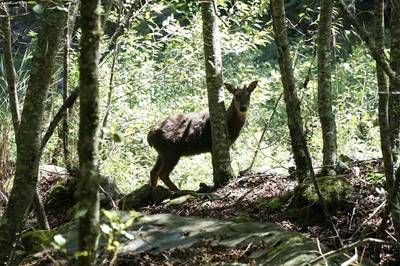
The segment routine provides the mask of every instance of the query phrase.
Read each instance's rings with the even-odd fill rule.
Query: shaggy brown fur
[[[181,156],[189,156],[207,152],[211,152],[212,143],[211,138],[210,116],[208,112],[180,114],[169,117],[153,126],[148,134],[147,138],[149,145],[155,148],[158,154],[157,160],[150,174],[151,186],[157,186],[159,177],[171,190],[179,190],[168,177],[178,162]],[[246,86],[241,90],[229,84],[224,85],[234,96],[230,105],[226,113],[230,145],[237,139],[244,124],[246,119],[246,115],[250,102],[250,95],[257,85],[257,81],[253,81],[250,85]]]

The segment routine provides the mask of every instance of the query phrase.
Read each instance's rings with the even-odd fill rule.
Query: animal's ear
[[[250,93],[253,92],[256,87],[257,87],[258,81],[254,81],[252,82],[248,85],[247,89]]]
[[[233,85],[229,83],[224,83],[225,88],[231,93],[234,94],[236,90],[236,87]]]

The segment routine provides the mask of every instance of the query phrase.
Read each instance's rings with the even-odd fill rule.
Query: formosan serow
[[[157,151],[158,155],[155,164],[150,173],[150,183],[153,187],[157,186],[159,177],[164,182],[167,187],[174,191],[179,190],[175,184],[168,177],[182,156],[190,156],[203,153],[210,152],[212,147],[211,135],[210,116],[208,111],[203,112],[199,112],[180,114],[170,116],[154,125],[148,134],[147,139],[149,144]],[[229,138],[229,144],[232,145],[238,137],[245,123],[250,103],[250,98],[251,94],[257,86],[258,81],[254,81],[242,88],[232,85],[228,83],[224,83],[225,88],[234,96],[226,112],[227,123]]]

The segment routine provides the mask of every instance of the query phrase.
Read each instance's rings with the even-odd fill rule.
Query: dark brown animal
[[[178,162],[181,156],[189,156],[207,152],[211,152],[211,136],[210,117],[209,112],[199,112],[195,113],[180,114],[169,117],[153,126],[148,134],[147,138],[149,145],[155,148],[158,154],[156,162],[150,173],[150,182],[153,187],[157,186],[159,177],[171,190],[177,191],[179,190],[169,178],[171,172]],[[254,81],[241,89],[230,84],[225,83],[225,88],[234,96],[230,105],[226,112],[227,123],[230,143],[231,146],[238,137],[246,119],[246,116],[250,102],[250,96],[257,85],[258,81]]]

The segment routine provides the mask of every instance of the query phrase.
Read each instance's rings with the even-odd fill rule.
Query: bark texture
[[[398,156],[400,145],[399,135],[400,131],[400,83],[390,79],[390,88],[389,111],[389,123],[391,131],[392,151],[392,157],[395,165],[398,165]],[[400,0],[392,0],[391,2],[392,6],[391,19],[390,23],[391,43],[390,57],[391,61],[391,67],[398,78],[400,75]],[[389,193],[389,202],[391,215],[397,238],[400,238],[400,215],[399,211],[400,201],[399,189],[400,181],[400,167],[398,166],[392,183],[387,182],[387,186]]]
[[[392,7],[391,12],[390,31],[391,37],[390,60],[390,66],[398,77],[400,74],[400,0],[392,0],[391,3]],[[391,134],[394,151],[396,152],[395,157],[396,160],[400,142],[399,140],[400,126],[400,86],[398,82],[397,84],[391,79],[390,86],[390,92],[395,94],[391,94],[389,102],[389,119],[391,127]]]
[[[386,182],[390,188],[393,184],[394,174],[393,167],[392,146],[388,107],[389,99],[389,93],[388,80],[387,76],[379,65],[376,62],[376,68],[377,78],[379,93],[379,105],[378,109],[380,131],[381,147],[384,163],[385,172],[386,178]],[[377,48],[382,53],[384,53],[384,0],[375,0],[375,41]]]
[[[271,0],[274,36],[277,47],[279,64],[282,82],[284,89],[284,98],[286,106],[286,110],[288,119],[288,125],[291,139],[291,143],[295,161],[297,174],[301,182],[307,175],[309,169],[305,151],[306,147],[300,107],[300,102],[295,91],[295,80],[289,50],[289,44],[287,36],[287,31],[285,23],[285,19],[284,0]]]
[[[66,16],[65,12],[59,9],[46,7],[43,17],[43,23],[42,28],[39,34],[37,47],[33,57],[30,78],[25,98],[20,124],[18,129],[16,141],[17,147],[17,157],[15,178],[9,201],[5,212],[2,218],[0,228],[0,262],[6,263],[11,257],[11,254],[19,233],[22,229],[28,211],[35,193],[39,167],[41,139],[41,131],[43,119],[45,103],[52,74],[56,54],[60,41],[60,36]]]
[[[100,19],[100,0],[81,0],[81,24],[82,34],[80,46],[81,47],[80,60],[80,119],[78,149],[80,168],[80,177],[78,181],[79,208],[85,211],[84,215],[79,218],[79,247],[80,255],[78,259],[78,265],[96,265],[96,252],[98,244],[99,234],[99,194],[98,151],[99,115],[98,65],[99,63],[99,46],[101,34]]]
[[[225,115],[226,111],[224,103],[224,95],[222,71],[222,63],[218,23],[218,19],[216,15],[215,4],[213,0],[201,1],[203,25],[203,34],[204,50],[207,90],[210,118],[212,141],[212,162],[214,183],[215,187],[220,187],[227,184],[233,176],[233,171],[231,167],[229,144],[226,116]]]
[[[381,147],[384,163],[384,168],[386,179],[386,188],[388,192],[388,201],[387,205],[392,217],[393,223],[398,236],[400,231],[400,219],[399,215],[396,211],[396,206],[398,206],[398,201],[395,196],[397,192],[392,190],[395,186],[394,162],[393,151],[395,144],[392,139],[393,137],[393,132],[392,127],[397,125],[391,123],[389,115],[391,113],[389,110],[389,103],[393,104],[393,101],[390,101],[394,95],[390,95],[389,85],[387,76],[380,65],[376,62],[376,67],[379,95],[379,104],[378,111],[380,131]],[[384,40],[385,36],[384,15],[384,0],[375,0],[375,43],[379,53],[384,54],[385,41]],[[393,62],[391,66],[393,69]],[[392,119],[394,117],[392,113]]]
[[[17,76],[14,65],[12,51],[12,43],[11,32],[10,17],[2,17],[2,29],[4,45],[4,68],[6,72],[7,83],[9,104],[13,123],[13,127],[15,134],[16,139],[20,120],[19,99],[18,95],[17,84]],[[49,225],[46,216],[43,205],[38,193],[37,191],[34,197],[33,206],[37,219],[40,228],[45,230],[49,229]],[[4,12],[8,12],[5,9]]]
[[[322,130],[323,142],[323,172],[326,174],[335,174],[334,170],[336,165],[337,153],[336,128],[335,117],[332,108],[331,77],[332,67],[331,68],[332,58],[332,51],[331,47],[332,41],[332,22],[333,0],[320,0],[321,8],[318,26],[317,52],[318,64],[318,112]]]

